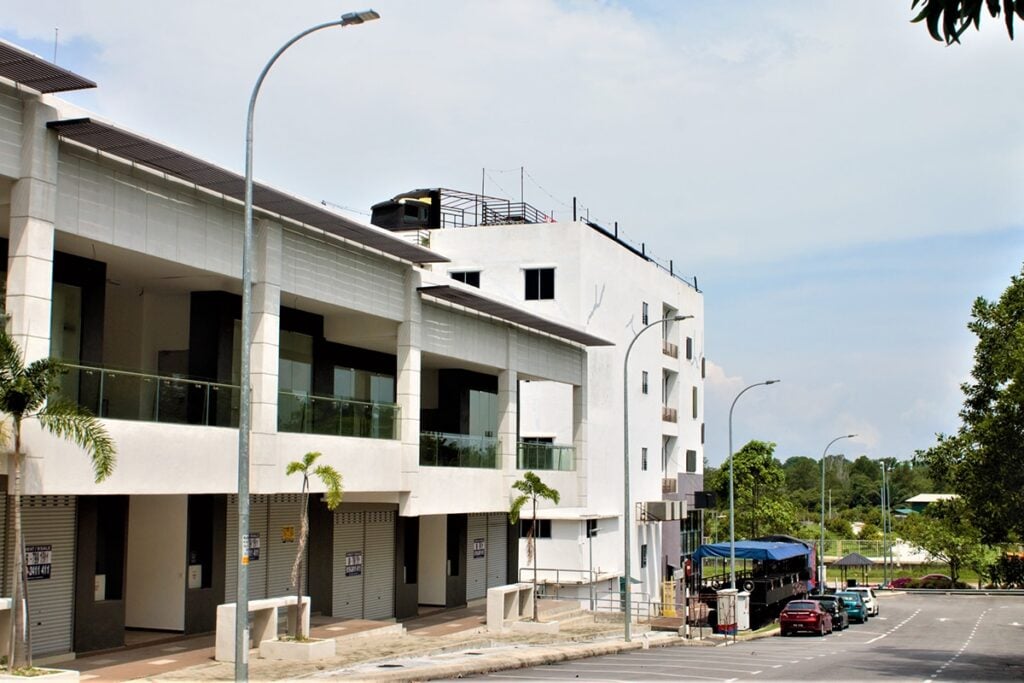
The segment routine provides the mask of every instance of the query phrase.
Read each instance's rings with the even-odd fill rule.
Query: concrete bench
[[[487,592],[487,630],[500,631],[509,627],[513,623],[526,618],[533,618],[534,589],[532,583],[519,583],[490,588]]]
[[[300,635],[305,638],[309,638],[309,620],[310,600],[309,596],[303,596],[300,607],[295,595],[271,598],[251,600],[247,604],[251,620],[250,637],[250,648],[259,648],[262,642],[276,639],[278,635],[278,608],[284,607],[287,611],[288,630],[292,631],[298,621]],[[217,606],[215,660],[231,662],[235,661],[236,619],[236,603],[226,603]]]

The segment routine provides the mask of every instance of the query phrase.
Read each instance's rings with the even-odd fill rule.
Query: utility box
[[[737,590],[730,588],[717,591],[717,611],[718,633],[734,635],[737,631]]]
[[[751,594],[745,590],[736,594],[736,622],[738,631],[745,631],[750,630],[750,614]]]

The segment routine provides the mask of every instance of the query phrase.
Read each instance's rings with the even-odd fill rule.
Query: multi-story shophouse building
[[[334,513],[313,495],[308,580],[314,611],[343,618],[403,618],[424,605],[455,606],[484,596],[487,588],[516,580],[520,564],[519,528],[507,524],[511,484],[532,467],[561,492],[562,506],[545,512],[550,538],[538,543],[542,564],[579,570],[585,567],[579,529],[598,528],[593,560],[605,580],[621,576],[621,393],[623,345],[646,311],[650,319],[678,311],[697,317],[640,340],[629,361],[635,502],[682,496],[687,472],[700,476],[700,294],[583,223],[503,227],[521,262],[491,257],[479,286],[449,277],[480,265],[456,231],[437,231],[429,243],[347,218],[277,189],[257,185],[253,307],[250,563],[250,598],[288,594],[299,516],[299,480],[285,476],[286,464],[313,450],[344,475],[345,501]],[[25,542],[30,548],[30,615],[36,656],[63,656],[121,645],[127,628],[199,634],[214,629],[216,605],[234,600],[237,572],[237,459],[241,297],[242,177],[80,110],[49,93],[91,86],[92,82],[0,42],[0,226],[6,327],[30,361],[52,355],[68,364],[61,394],[99,415],[118,447],[114,475],[97,485],[86,455],[75,446],[26,423],[23,505]],[[634,576],[653,592],[667,565],[678,566],[678,527],[639,518]],[[556,269],[557,297],[547,297],[547,274],[537,276],[538,295],[523,297],[524,272]],[[10,535],[4,533],[3,587],[10,587]]]

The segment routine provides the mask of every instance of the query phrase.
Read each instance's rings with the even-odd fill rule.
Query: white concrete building
[[[314,450],[344,475],[345,502],[332,514],[316,496],[312,502],[308,585],[315,613],[354,618],[399,618],[415,614],[420,605],[456,606],[484,596],[488,587],[515,581],[526,554],[507,516],[512,483],[532,468],[561,493],[562,505],[542,512],[539,566],[584,598],[591,589],[589,566],[598,570],[598,589],[615,592],[622,573],[622,366],[625,347],[647,320],[684,313],[696,318],[648,331],[634,346],[629,371],[632,499],[637,505],[684,497],[700,488],[703,456],[703,312],[700,291],[597,228],[582,222],[489,225],[403,234],[354,221],[274,188],[257,186],[253,304],[250,598],[289,594],[301,482],[285,475],[286,464]],[[90,115],[47,93],[93,86],[92,82],[0,42],[0,252],[6,252],[3,302],[7,328],[30,361],[52,355],[70,366],[61,394],[100,416],[116,443],[119,458],[112,477],[96,485],[85,453],[30,424],[26,424],[23,503],[34,653],[58,657],[123,645],[125,628],[195,633],[213,630],[216,604],[234,601],[238,570],[237,467],[242,219],[241,176]],[[666,568],[680,565],[680,524],[634,516],[633,575],[654,601]],[[2,587],[11,587],[10,539],[0,528]],[[397,208],[425,218],[430,205],[415,201]]]
[[[519,306],[615,343],[590,349],[586,358],[586,382],[574,392],[568,386],[518,375],[520,466],[539,471],[544,482],[562,492],[561,505],[545,504],[537,538],[539,574],[562,594],[589,595],[591,563],[587,528],[600,530],[593,542],[593,565],[599,593],[617,595],[624,566],[621,520],[624,502],[623,375],[626,349],[644,325],[683,314],[694,318],[653,327],[638,338],[630,354],[628,373],[631,511],[634,526],[631,569],[641,600],[661,602],[661,582],[685,564],[682,558],[700,545],[700,515],[694,513],[695,494],[703,484],[704,384],[703,297],[695,283],[673,274],[673,264],[660,264],[648,257],[642,244],[638,248],[618,239],[616,232],[582,220],[556,222],[527,204],[443,189],[407,191],[374,207],[373,223],[427,243],[451,260],[431,269]],[[653,521],[666,514],[645,502],[683,500],[691,511],[686,520]],[[585,415],[585,436],[574,433],[570,404]],[[525,540],[520,545],[520,568],[527,568]]]

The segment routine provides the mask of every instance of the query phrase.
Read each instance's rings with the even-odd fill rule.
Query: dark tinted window
[[[554,290],[554,268],[546,268],[542,269],[524,269],[525,287],[525,300],[547,300],[554,299],[555,295]]]
[[[450,277],[455,280],[478,288],[480,287],[480,271],[467,271],[463,272],[456,272],[450,273]]]

